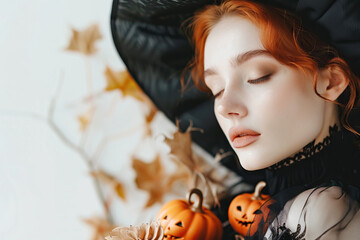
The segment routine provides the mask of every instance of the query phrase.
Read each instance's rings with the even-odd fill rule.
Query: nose
[[[215,107],[215,111],[223,117],[229,119],[243,118],[243,117],[247,116],[248,112],[248,110],[245,104],[243,97],[241,97],[241,93],[235,90],[235,89],[233,90],[226,91],[222,94],[224,95],[217,100],[216,99]]]

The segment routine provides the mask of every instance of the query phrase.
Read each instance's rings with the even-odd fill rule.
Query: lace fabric
[[[334,180],[343,183],[343,185],[352,185],[360,187],[360,148],[354,145],[354,136],[335,126],[329,127],[329,136],[319,143],[315,145],[313,141],[304,147],[301,151],[291,158],[287,158],[268,168],[265,173],[268,186],[268,190],[271,195],[275,195],[283,190],[297,186],[307,189],[319,186]]]
[[[349,195],[354,201],[353,203],[358,205],[360,201],[360,149],[353,144],[354,140],[354,136],[346,133],[335,125],[329,128],[329,135],[321,142],[317,144],[313,141],[307,145],[298,153],[270,167],[266,171],[266,181],[268,184],[268,192],[272,195],[273,203],[263,206],[262,210],[265,212],[267,207],[271,213],[271,217],[265,217],[260,214],[254,218],[262,225],[257,229],[264,229],[251,236],[244,239],[281,240],[293,239],[300,240],[305,239],[306,227],[299,224],[294,232],[287,228],[286,222],[288,211],[293,199],[301,193],[310,189],[318,189],[322,187],[328,188],[333,186],[337,186],[341,188],[345,194]],[[304,213],[306,214],[305,206]]]
[[[298,153],[293,157],[290,157],[283,160],[269,167],[268,169],[272,170],[276,170],[282,167],[286,167],[291,165],[297,162],[303,161],[303,160],[312,158],[313,157],[317,154],[325,149],[332,141],[332,140],[339,131],[338,125],[334,125],[329,127],[329,136],[325,137],[323,141],[318,143],[315,146],[315,140],[314,140],[308,144]]]
[[[305,240],[305,231],[302,231],[301,233],[301,226],[302,225],[298,224],[296,232],[291,232],[291,230],[286,227],[284,223],[283,225],[279,226],[280,227],[276,229],[274,228],[270,228],[271,232],[271,237],[269,238],[265,236],[264,239],[265,240],[271,240],[269,239],[275,240],[273,239],[282,240]]]

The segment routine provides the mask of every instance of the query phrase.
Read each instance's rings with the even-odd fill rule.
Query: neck
[[[322,128],[319,133],[315,139],[315,144],[316,144],[323,141],[328,135],[329,137],[329,127],[335,125],[340,126],[340,123],[338,115],[338,110],[337,106],[333,103],[329,102],[326,102],[324,118],[324,123]]]
[[[285,189],[298,186],[305,189],[313,187],[331,180],[349,183],[356,186],[360,186],[360,157],[360,148],[353,144],[354,136],[346,133],[339,125],[332,125],[326,131],[327,135],[322,141],[315,144],[315,140],[311,142],[293,157],[287,158],[273,165],[266,169],[266,176],[269,193],[274,194]]]
[[[287,158],[267,168],[270,170],[275,170],[286,167],[296,164],[313,157],[314,156],[321,152],[331,144],[335,135],[339,133],[339,129],[337,125],[335,123],[333,126],[329,126],[326,132],[327,133],[325,137],[323,138],[321,142],[316,143],[315,140],[312,141],[305,146],[298,152]]]
[[[327,138],[330,134],[330,128],[336,126],[341,126],[340,123],[338,116],[338,109],[336,105],[330,102],[326,102],[325,112],[324,115],[324,119],[322,127],[319,132],[314,139],[310,143],[314,145],[324,142],[325,138]],[[295,158],[295,156],[304,151],[305,148],[308,148],[308,145],[306,145],[293,154],[288,157],[288,159]],[[280,164],[276,164],[274,165],[278,165]]]

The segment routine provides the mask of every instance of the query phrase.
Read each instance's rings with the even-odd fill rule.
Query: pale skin
[[[211,30],[205,44],[204,63],[205,83],[215,96],[214,110],[218,121],[244,168],[248,170],[254,170],[266,168],[298,152],[311,141],[320,142],[329,134],[329,126],[340,125],[336,105],[316,95],[313,89],[314,73],[306,72],[287,66],[279,62],[268,53],[262,44],[258,27],[248,20],[241,17],[232,15],[223,17]],[[333,201],[333,195],[337,193],[337,187],[333,187],[321,194],[312,196],[312,200],[307,209],[309,214],[305,220],[307,222],[306,239],[314,239],[322,233],[327,226],[332,226],[331,222],[339,221],[347,209],[348,199],[344,197],[337,201]],[[317,91],[324,97],[330,100],[336,100],[348,85],[348,80],[340,69],[336,67],[330,67],[318,70],[318,78]],[[303,199],[307,198],[309,192],[302,192],[295,200],[290,210],[287,224],[290,229],[295,231],[299,217],[299,211],[304,205]],[[233,129],[254,131],[258,134],[253,142],[244,146],[239,146],[232,142],[231,132]],[[351,222],[342,232],[342,236],[359,236],[360,228],[352,227],[360,224],[360,218],[358,213]],[[335,234],[332,239],[351,239],[341,237]],[[329,240],[334,230],[325,235]],[[327,214],[330,209],[335,209],[331,215]]]

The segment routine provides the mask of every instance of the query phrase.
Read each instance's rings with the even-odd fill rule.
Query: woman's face
[[[238,16],[226,16],[221,19],[210,32],[205,45],[204,60],[205,82],[215,96],[214,112],[220,125],[237,155],[243,167],[248,170],[254,170],[268,167],[285,158],[290,156],[299,151],[307,144],[318,137],[324,126],[325,116],[325,101],[316,95],[313,89],[313,76],[280,63],[265,50],[261,42],[259,29],[250,21]]]

